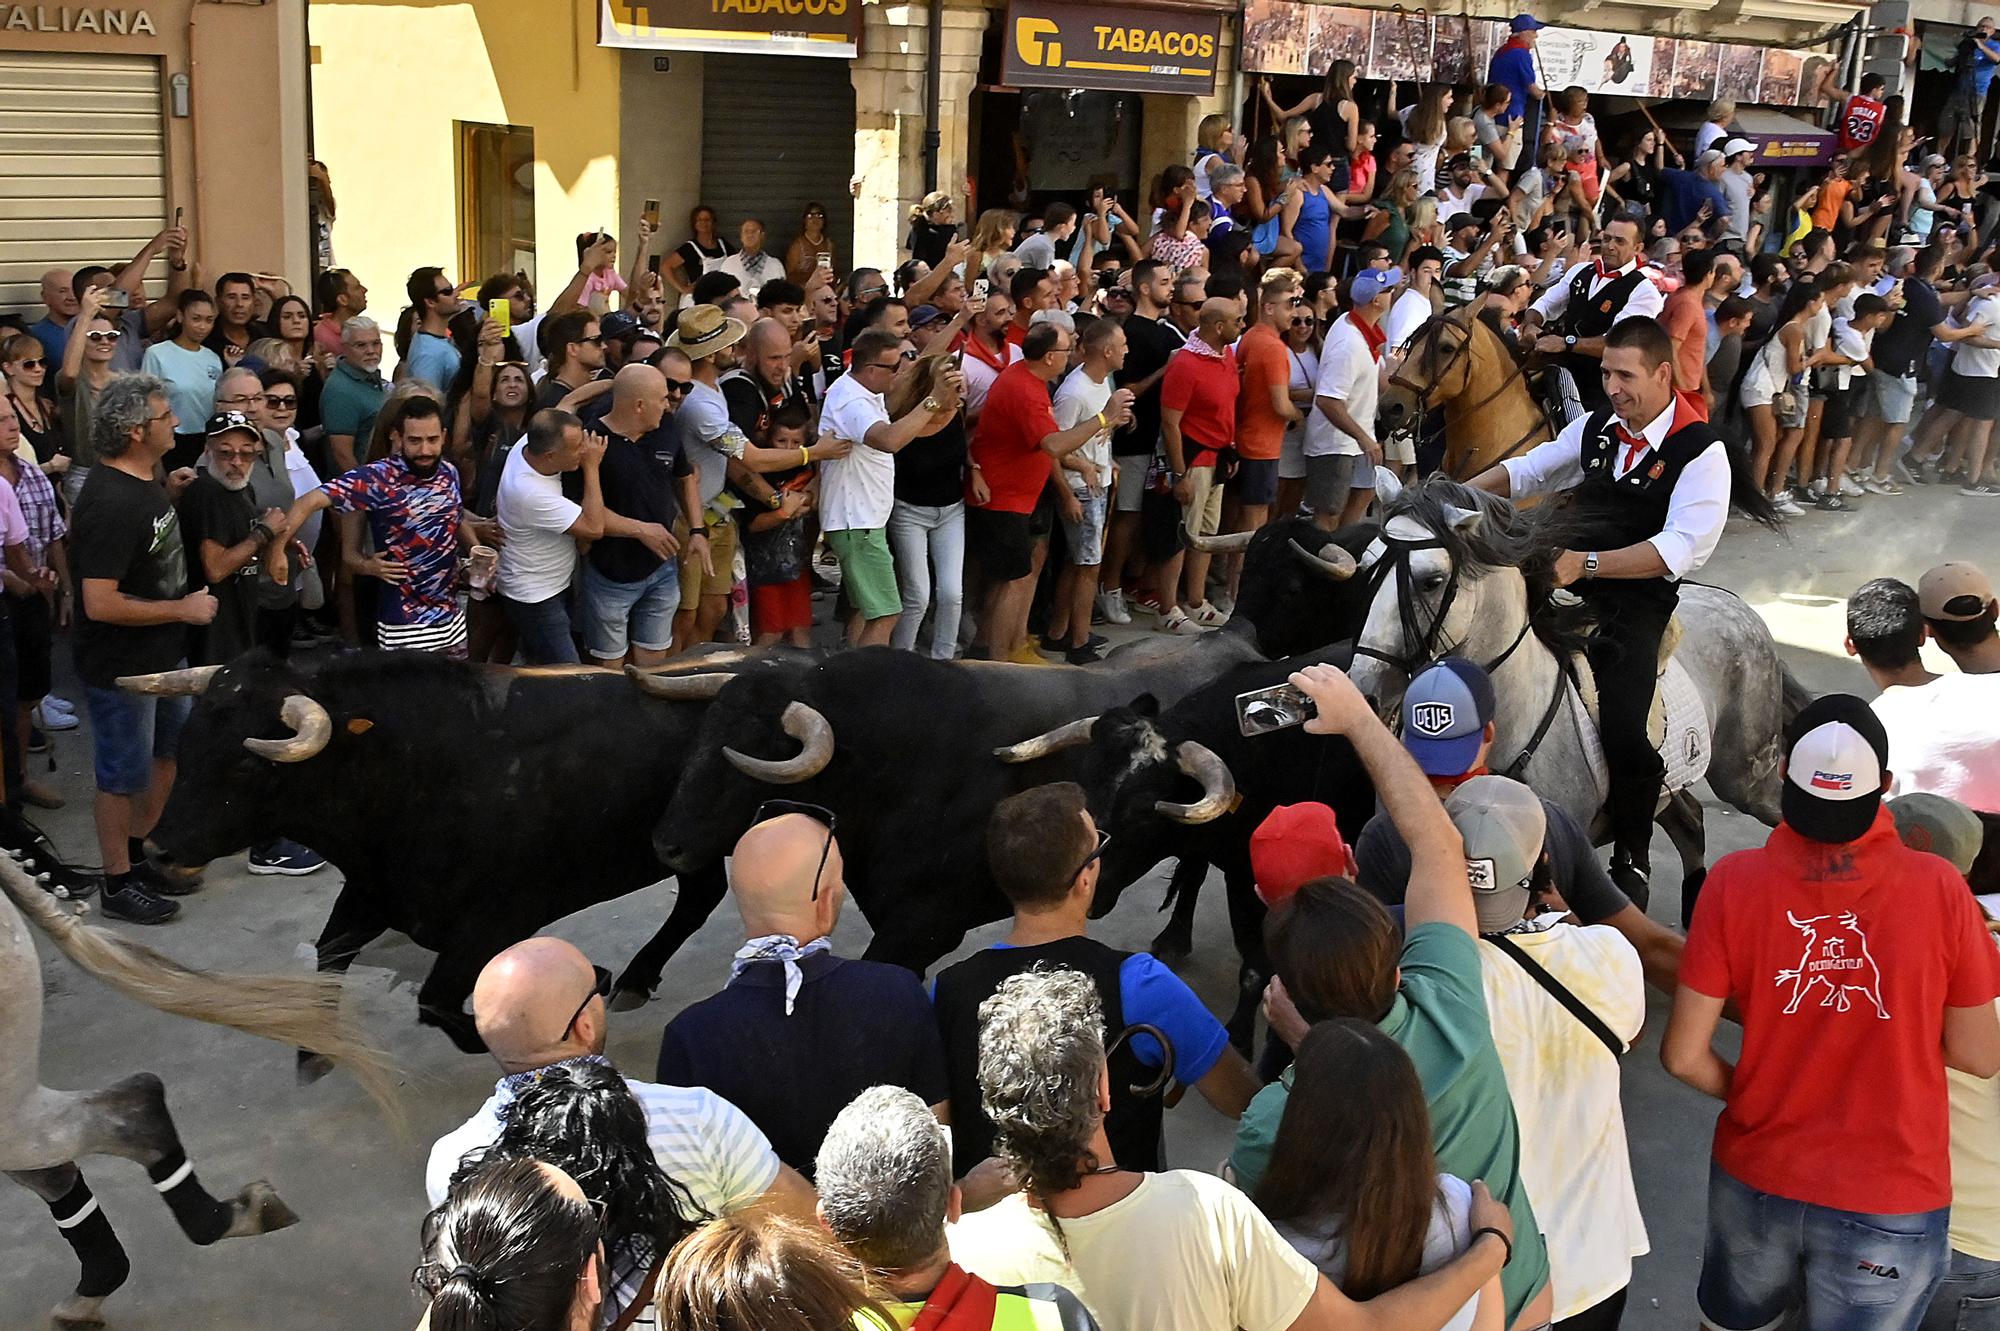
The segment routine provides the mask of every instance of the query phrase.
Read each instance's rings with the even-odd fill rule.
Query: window
[[[459,185],[459,271],[464,281],[478,282],[500,273],[525,273],[531,281],[535,278],[534,137],[532,128],[459,121],[456,159]]]

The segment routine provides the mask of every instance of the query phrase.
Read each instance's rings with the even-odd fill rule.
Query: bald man
[[[28,327],[26,331],[41,343],[50,366],[62,364],[71,326],[80,309],[80,302],[73,286],[73,270],[57,268],[46,271],[40,279],[40,297],[47,310],[45,317]]]
[[[605,537],[590,545],[581,571],[581,618],[586,648],[595,664],[614,669],[627,662],[641,666],[658,664],[672,653],[674,616],[680,604],[679,543],[671,531],[678,514],[700,511],[697,474],[671,422],[667,376],[648,364],[627,364],[613,378],[609,408],[597,424],[606,444],[599,472],[606,515]],[[680,358],[677,371],[686,383],[687,362]]]
[[[835,1116],[863,1089],[882,1084],[901,1086],[917,1094],[943,1118],[949,1094],[941,1037],[921,978],[901,967],[836,956],[829,940],[846,897],[841,851],[826,820],[806,813],[790,812],[756,823],[737,843],[730,866],[731,888],[747,936],[723,991],[680,1012],[663,1032],[657,1075],[664,1081],[708,1088],[737,1105],[767,1134],[782,1160],[810,1177],[821,1141]]]
[[[1240,376],[1233,347],[1242,334],[1244,318],[1235,299],[1216,297],[1203,301],[1194,331],[1169,363],[1160,391],[1162,446],[1175,500],[1180,504],[1185,542],[1219,533],[1224,492],[1215,475],[1219,451],[1233,446]],[[1186,635],[1220,627],[1228,616],[1204,600],[1210,555],[1190,547],[1155,566],[1155,592],[1162,610],[1161,631]]]
[[[426,1188],[433,1206],[441,1203],[463,1156],[496,1140],[505,1108],[540,1070],[563,1063],[592,1060],[608,1064],[605,1049],[610,973],[596,969],[574,945],[559,939],[538,936],[508,948],[487,964],[475,983],[472,1000],[476,1028],[503,1073],[493,1094],[466,1122],[434,1144],[426,1170]],[[803,1179],[779,1160],[765,1136],[741,1110],[709,1090],[628,1080],[626,1084],[645,1110],[649,1142],[663,1170],[712,1216],[761,1206],[812,1223],[816,1198]]]

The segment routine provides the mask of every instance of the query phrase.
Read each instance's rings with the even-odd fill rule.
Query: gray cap
[[[1500,933],[1523,920],[1529,900],[1529,881],[1542,852],[1547,818],[1540,797],[1524,784],[1503,776],[1485,775],[1462,782],[1448,798],[1444,807],[1462,837],[1480,934]]]
[[[1891,799],[1887,803],[1900,839],[1912,849],[1937,855],[1952,863],[1962,876],[1969,872],[1983,844],[1984,826],[1978,815],[1968,807],[1952,799],[1932,793],[1913,793]]]

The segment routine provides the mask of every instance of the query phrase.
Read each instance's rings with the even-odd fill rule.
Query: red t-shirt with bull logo
[[[1679,973],[1679,983],[1712,998],[1733,999],[1742,1018],[1743,1048],[1715,1134],[1713,1158],[1730,1176],[1759,1191],[1839,1210],[1889,1214],[1928,1212],[1951,1204],[1948,1105],[1942,1048],[1944,1009],[1983,1005],[2000,994],[2000,966],[1969,888],[1947,860],[1904,847],[1885,809],[1859,841],[1836,845],[1812,841],[1781,824],[1762,848],[1730,854],[1712,868],[1701,890]]]

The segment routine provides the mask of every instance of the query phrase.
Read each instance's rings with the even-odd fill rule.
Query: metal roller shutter
[[[827,211],[827,228],[843,270],[852,263],[852,200],[848,186],[854,162],[855,98],[847,61],[824,57],[705,55],[701,201],[716,209],[723,232],[734,244],[737,226],[747,217],[759,217],[767,228],[766,248],[781,260],[798,232],[806,203],[819,202]]]
[[[0,51],[0,190],[0,311],[40,311],[39,280],[44,270],[125,261],[162,228],[166,213],[166,160],[160,67],[156,58],[143,56]],[[149,284],[150,295],[164,291],[163,276]]]

